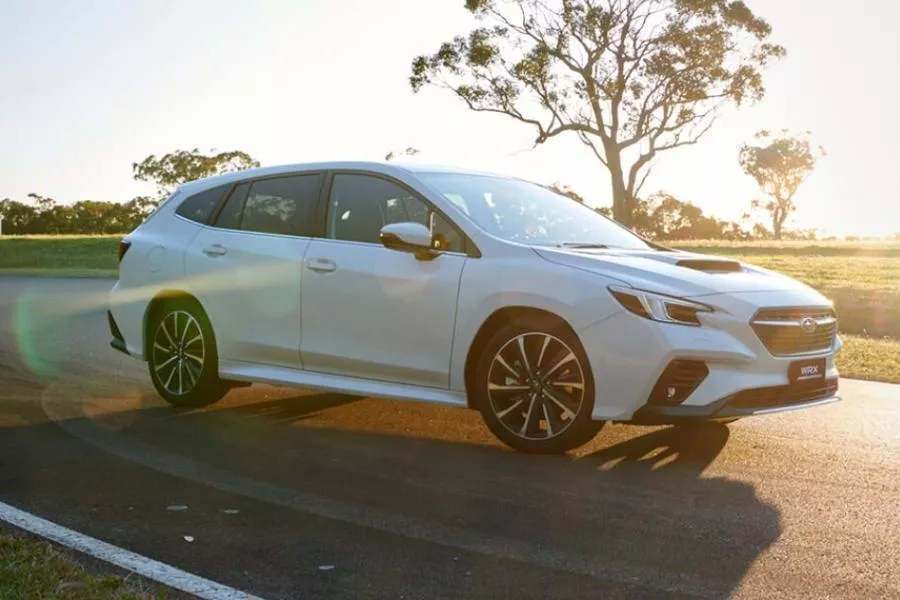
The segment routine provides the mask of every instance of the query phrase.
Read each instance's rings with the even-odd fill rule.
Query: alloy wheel
[[[555,438],[571,427],[584,402],[585,376],[577,355],[565,342],[550,334],[539,332],[531,332],[517,335],[504,344],[492,359],[488,374],[487,393],[493,413],[503,426],[516,436],[530,440],[545,440]]]
[[[152,367],[160,384],[168,393],[178,396],[184,395],[192,391],[200,379],[205,359],[205,343],[201,326],[195,317],[186,311],[177,310],[169,313],[158,323],[153,340],[153,360]]]

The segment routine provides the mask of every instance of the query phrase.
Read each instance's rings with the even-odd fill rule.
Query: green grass
[[[843,335],[844,346],[837,358],[837,365],[842,377],[857,379],[873,380],[892,383],[900,383],[900,339],[877,339]]]
[[[117,251],[119,240],[124,236],[44,236],[12,237],[2,236],[0,240],[0,272],[8,274],[27,274],[85,276],[114,276],[117,271]]]
[[[67,555],[47,542],[24,537],[13,537],[0,533],[0,598],[14,600],[41,600],[45,599],[74,600],[146,600],[165,597],[165,590],[161,589],[154,594],[143,588],[135,581],[111,576],[98,577],[91,574]]]

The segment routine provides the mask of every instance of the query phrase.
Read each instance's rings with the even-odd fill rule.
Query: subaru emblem
[[[818,326],[818,324],[816,320],[810,317],[805,317],[800,320],[800,326],[805,333],[810,334],[815,332]]]

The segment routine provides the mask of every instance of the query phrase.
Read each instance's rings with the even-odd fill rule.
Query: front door
[[[313,225],[317,199],[322,177],[317,173],[266,178],[240,184],[235,187],[212,225],[201,230],[188,248],[185,257],[185,268],[190,286],[207,311],[215,334],[220,359],[299,368],[301,329],[300,301],[301,287],[306,274],[301,266],[310,242],[309,232]]]
[[[467,258],[462,251],[462,237],[445,222],[440,222],[442,254],[430,261],[419,260],[412,254],[384,248],[379,239],[380,229],[385,223],[411,221],[427,224],[442,217],[430,211],[425,201],[399,185],[378,177],[360,174],[338,173],[333,177],[326,219],[326,236],[311,240],[303,265],[305,282],[301,290],[302,358],[305,369],[329,373],[442,388],[449,387],[449,370],[460,278]]]

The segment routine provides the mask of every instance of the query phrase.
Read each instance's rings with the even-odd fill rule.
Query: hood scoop
[[[720,272],[739,272],[743,270],[741,263],[733,260],[690,258],[680,260],[676,262],[676,266],[684,267],[700,271],[713,273]]]

